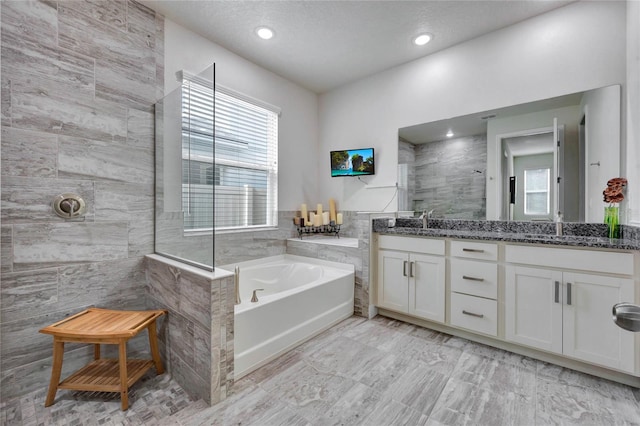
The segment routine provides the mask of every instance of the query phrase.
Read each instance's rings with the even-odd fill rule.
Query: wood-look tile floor
[[[176,383],[167,377],[151,377],[135,385],[130,394],[130,409],[123,413],[116,393],[110,398],[78,392],[59,391],[56,404],[46,409],[43,404],[46,389],[12,401],[0,403],[0,424],[139,425],[417,425],[533,425],[560,424],[601,425],[640,425],[640,390],[430,330],[382,317],[369,320],[352,317],[237,382],[230,396],[221,403],[209,408],[201,401],[192,401]]]

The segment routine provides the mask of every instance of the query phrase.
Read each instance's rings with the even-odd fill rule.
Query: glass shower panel
[[[166,96],[156,104],[156,213],[155,252],[160,254],[207,269],[212,270],[214,263],[214,191],[216,182],[214,137],[215,77],[215,63],[196,76],[181,71],[181,86]]]

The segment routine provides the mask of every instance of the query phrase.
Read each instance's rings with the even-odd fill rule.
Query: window
[[[245,229],[277,226],[277,168],[278,112],[276,108],[221,87],[216,86],[215,97],[210,84],[199,82],[197,77],[183,79],[182,104],[182,153],[183,163],[182,184],[184,220],[185,230],[200,231]]]
[[[541,169],[529,169],[524,171],[524,213],[527,215],[548,215],[550,207],[550,168],[543,168]]]

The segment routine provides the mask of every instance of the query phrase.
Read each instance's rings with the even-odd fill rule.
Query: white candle
[[[337,213],[336,218],[336,224],[341,225],[343,222],[343,214],[341,213]]]
[[[315,227],[318,227],[322,225],[322,215],[320,215],[316,214],[315,216],[314,214],[314,221],[313,223]]]
[[[303,203],[301,206],[301,217],[305,219],[305,223],[308,217],[307,214],[307,205]]]
[[[308,226],[314,226],[315,222],[315,215],[312,211],[311,213],[310,211],[309,216]]]
[[[331,221],[336,221],[336,204],[334,199],[332,198],[329,199],[330,220]]]
[[[328,225],[330,220],[330,216],[329,212],[323,212],[322,215],[322,224],[324,225]]]
[[[317,204],[317,212],[316,214],[321,217],[322,217],[323,210],[322,208],[322,204]]]

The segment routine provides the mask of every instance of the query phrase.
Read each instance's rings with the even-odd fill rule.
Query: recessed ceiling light
[[[261,38],[265,40],[271,39],[274,35],[274,31],[267,27],[257,27],[255,31],[257,35]]]
[[[424,33],[419,35],[414,38],[413,43],[416,45],[420,46],[424,45],[428,43],[432,40],[433,36],[432,35],[428,33]]]
[[[446,135],[446,137],[450,137],[449,138],[455,135],[454,134],[452,131],[453,130],[449,130]]]

